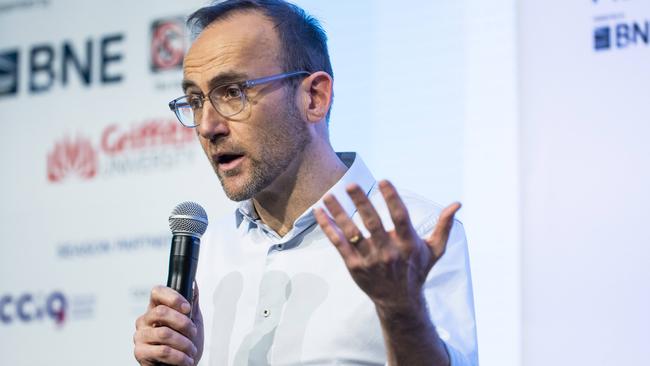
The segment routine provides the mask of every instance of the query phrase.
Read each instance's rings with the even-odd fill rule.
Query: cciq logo
[[[68,307],[68,302],[65,295],[61,292],[55,291],[45,295],[35,295],[31,293],[25,293],[15,297],[8,294],[3,295],[0,299],[0,321],[4,324],[10,324],[14,322],[22,322],[27,323],[35,321],[49,320],[53,321],[58,325],[63,325],[66,319],[66,315]]]

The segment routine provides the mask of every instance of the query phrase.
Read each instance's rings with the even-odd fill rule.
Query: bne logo
[[[643,22],[621,23],[612,26],[605,26],[599,27],[594,30],[594,49],[597,51],[602,51],[614,48],[621,49],[629,48],[635,46],[645,45],[646,46],[650,44],[650,20]]]
[[[0,297],[0,321],[6,325],[17,322],[29,323],[35,321],[52,320],[56,325],[61,325],[65,322],[68,305],[67,300],[63,293],[56,291],[46,296],[36,295],[29,293],[25,293],[18,296],[14,296],[7,294]]]
[[[0,51],[0,96],[14,95],[18,93],[22,79],[19,60],[26,56],[27,66],[26,74],[27,90],[32,94],[47,92],[56,84],[66,87],[74,77],[82,86],[90,86],[94,84],[111,84],[121,82],[124,76],[117,70],[124,57],[120,47],[124,40],[124,34],[112,34],[95,39],[89,39],[81,44],[75,44],[70,41],[64,41],[60,45],[46,44],[32,45],[23,56],[19,50]]]

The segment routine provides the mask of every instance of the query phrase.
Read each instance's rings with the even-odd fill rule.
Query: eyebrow
[[[208,82],[208,86],[209,90],[217,86],[233,82],[239,82],[247,80],[247,75],[243,73],[235,72],[225,72],[215,76]],[[199,87],[192,81],[185,78],[182,82],[182,90],[186,93],[190,87]]]

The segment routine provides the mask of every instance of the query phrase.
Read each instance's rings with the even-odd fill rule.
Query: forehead
[[[185,58],[183,67],[185,79],[205,90],[209,87],[210,81],[221,74],[241,74],[247,77],[260,77],[279,70],[279,40],[272,22],[260,13],[252,11],[234,13],[225,19],[214,22],[204,29],[192,45]]]

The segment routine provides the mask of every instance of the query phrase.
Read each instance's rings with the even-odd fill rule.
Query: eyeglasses
[[[205,100],[207,98],[218,113],[225,117],[231,117],[239,113],[245,109],[248,98],[247,99],[246,90],[255,86],[291,77],[311,75],[306,71],[294,71],[241,82],[229,83],[216,86],[209,91],[206,96],[199,94],[189,94],[175,99],[169,102],[169,107],[175,114],[182,125],[190,128],[197,127],[200,122]]]

